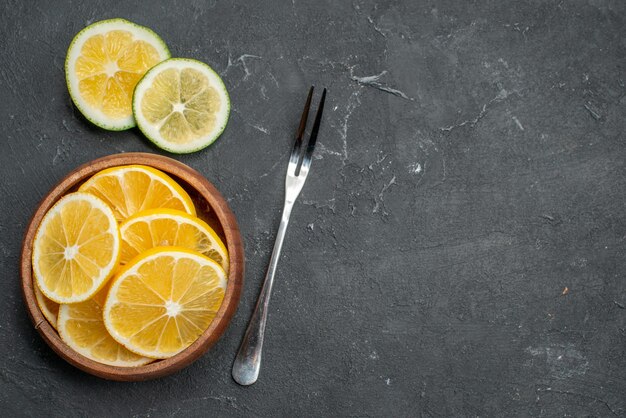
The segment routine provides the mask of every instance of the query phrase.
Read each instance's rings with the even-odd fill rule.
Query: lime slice
[[[174,153],[188,153],[200,150],[213,143],[225,129],[230,111],[230,101],[225,85],[217,73],[206,64],[192,59],[172,58],[157,65],[146,73],[137,85],[133,98],[133,113],[139,128],[149,140],[162,149]]]
[[[96,125],[108,130],[123,130],[136,126],[132,113],[132,94],[137,83],[149,69],[171,56],[165,44],[153,31],[123,19],[111,19],[97,22],[86,27],[75,36],[68,50],[65,65],[66,79],[69,93],[75,105],[86,118]]]

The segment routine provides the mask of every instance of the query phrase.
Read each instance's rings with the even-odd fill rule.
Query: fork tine
[[[314,90],[314,86],[311,86],[308,95],[307,99],[301,118],[296,138],[301,141],[306,127],[308,116],[309,111],[312,99],[313,92]]]
[[[308,145],[303,158],[302,166],[309,167],[310,165],[315,146],[323,112],[325,100],[326,92],[326,88],[324,88],[320,102],[318,106],[317,112]]]
[[[300,158],[302,142],[302,139],[305,131],[312,98],[314,87],[311,85],[308,95],[297,132],[296,134],[296,138],[290,159],[290,163],[297,164]]]

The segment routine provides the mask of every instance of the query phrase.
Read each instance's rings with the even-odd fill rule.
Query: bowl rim
[[[153,379],[173,373],[189,365],[203,355],[223,334],[237,309],[243,285],[245,260],[241,236],[236,219],[226,201],[212,183],[197,171],[185,164],[171,158],[155,154],[135,152],[110,155],[93,160],[79,166],[70,172],[50,190],[38,205],[24,233],[20,262],[22,293],[28,313],[35,328],[51,348],[62,358],[79,369],[96,376],[110,380],[127,381],[137,381]],[[198,192],[208,203],[222,227],[230,260],[228,282],[223,302],[214,320],[200,337],[186,349],[172,357],[142,366],[132,367],[122,367],[103,364],[83,356],[72,349],[62,341],[56,330],[50,325],[41,312],[35,297],[31,260],[34,237],[43,217],[56,201],[66,194],[78,183],[88,178],[97,172],[107,168],[132,164],[137,164],[150,166],[181,179]]]

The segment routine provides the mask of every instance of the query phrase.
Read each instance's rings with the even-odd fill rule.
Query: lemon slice
[[[45,296],[57,303],[75,303],[89,299],[103,286],[119,260],[120,244],[118,225],[111,209],[100,199],[90,194],[77,192],[69,194],[60,199],[44,216],[36,233],[33,246],[32,266],[37,285]]]
[[[224,270],[213,260],[193,251],[178,247],[157,247],[141,254],[124,267],[112,284],[105,305],[103,314],[106,327],[113,338],[130,350],[141,355],[154,358],[168,358],[183,350],[194,342],[210,325],[223,301],[226,287],[226,279]]]
[[[155,208],[167,208],[179,210],[195,215],[195,209],[192,201],[188,194],[171,178],[162,172],[151,167],[139,165],[124,166],[114,167],[100,171],[80,186],[79,191],[90,193],[104,200],[112,209],[119,222],[140,211]]]
[[[104,325],[102,311],[108,289],[108,285],[91,299],[80,303],[60,305],[58,316],[58,331],[63,341],[74,350],[86,357],[104,364],[126,367],[138,366],[146,364],[154,360],[131,352],[115,341],[109,334]]]
[[[145,136],[160,148],[175,153],[187,153],[197,151],[208,146],[216,140],[226,127],[230,110],[230,101],[225,85],[217,73],[206,64],[192,59],[173,58],[160,63],[146,73],[137,85],[133,98],[133,112],[138,126]]]
[[[42,313],[46,319],[53,327],[53,328],[57,329],[57,317],[59,308],[59,304],[45,297],[35,282],[33,287],[37,303]]]
[[[120,225],[121,240],[121,254],[120,263],[125,264],[140,253],[154,247],[161,246],[178,246],[194,250],[209,257],[219,263],[227,273],[229,262],[226,248],[219,237],[211,227],[200,219],[180,211],[168,209],[154,209],[140,212],[127,219]]]
[[[70,96],[77,107],[84,116],[93,123],[107,130],[123,130],[136,126],[132,113],[132,97],[135,86],[147,71],[158,63],[171,56],[164,42],[151,30],[123,19],[111,19],[93,23],[82,30],[73,39],[68,50],[65,65],[66,79]]]

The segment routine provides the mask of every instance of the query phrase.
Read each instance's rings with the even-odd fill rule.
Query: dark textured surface
[[[0,103],[1,231],[0,403],[6,416],[537,416],[626,416],[626,214],[624,210],[626,99],[626,5],[620,1],[301,2],[176,2],[76,1],[58,5],[10,0],[0,8]],[[155,151],[136,130],[113,134],[89,125],[71,106],[62,72],[66,49],[74,34],[91,21],[119,16],[151,27],[166,40],[174,56],[193,57],[211,64],[223,77],[231,94],[233,109],[227,131],[209,150],[177,158],[199,170],[223,192],[238,217],[247,250],[247,281],[238,314],[220,342],[203,359],[176,375],[156,381],[131,384],[106,382],[77,371],[54,355],[32,328],[22,304],[17,266],[21,237],[34,207],[50,187],[73,167],[99,156],[128,151]],[[230,379],[230,366],[260,286],[278,222],[287,158],[308,85],[328,86],[327,109],[311,174],[293,213],[275,285],[260,381],[253,387],[241,388]]]

